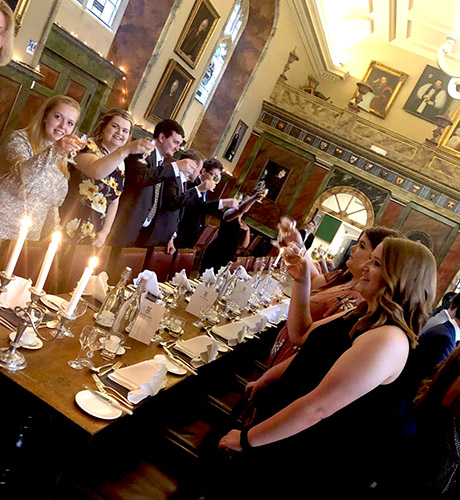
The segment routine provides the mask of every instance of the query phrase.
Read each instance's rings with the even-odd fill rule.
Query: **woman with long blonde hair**
[[[67,157],[70,152],[79,149],[72,134],[76,126],[80,112],[80,107],[77,101],[67,96],[57,95],[44,102],[25,129],[13,132],[7,141],[0,150],[0,213],[0,240],[16,239],[22,219],[25,215],[31,217],[32,223],[28,236],[31,240],[43,239],[60,224],[58,208],[63,202],[67,193],[69,173],[67,167]]]
[[[124,161],[128,155],[148,153],[153,147],[152,142],[147,139],[130,140],[134,123],[132,116],[127,110],[115,108],[108,111],[101,116],[86,147],[75,156],[75,168],[72,168],[68,195],[60,211],[61,217],[66,235],[73,244],[84,244],[89,243],[99,248],[103,246],[110,233],[118,209],[119,199],[123,191],[124,186],[125,170]]]
[[[4,0],[0,0],[0,66],[5,66],[11,61],[13,54],[13,43],[15,26],[14,15],[12,10]]]
[[[342,313],[316,323],[296,323],[296,315],[308,304],[310,281],[308,262],[292,249],[286,251],[287,264],[294,281],[288,320],[293,328],[307,328],[307,335],[301,350],[291,358],[271,368],[258,380],[247,385],[247,395],[255,402],[256,416],[253,422],[241,430],[233,430],[221,439],[219,447],[242,452],[232,462],[235,468],[230,473],[238,494],[225,482],[225,492],[220,491],[216,498],[223,500],[227,498],[330,498],[352,494],[354,498],[370,498],[374,487],[396,459],[407,415],[406,410],[416,391],[408,360],[413,354],[419,332],[431,309],[436,289],[436,262],[430,251],[423,245],[407,239],[388,237],[374,249],[369,260],[362,267],[362,275],[357,287],[365,301],[355,311]]]

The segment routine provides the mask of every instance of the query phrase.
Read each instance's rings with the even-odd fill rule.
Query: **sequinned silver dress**
[[[0,240],[16,239],[23,216],[28,215],[32,220],[32,226],[28,234],[28,239],[33,240],[44,239],[51,231],[59,226],[59,216],[58,207],[64,202],[68,189],[68,180],[60,170],[56,163],[62,158],[62,154],[54,143],[35,156],[26,132],[22,131],[15,131],[11,136],[9,140],[0,150]]]

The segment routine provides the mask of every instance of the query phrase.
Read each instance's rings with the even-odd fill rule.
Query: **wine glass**
[[[69,337],[73,337],[75,336],[67,325],[67,323],[73,321],[82,316],[86,313],[88,304],[85,299],[80,299],[71,315],[68,315],[66,310],[68,303],[66,302],[60,305],[57,315],[58,318],[55,325],[49,324],[52,322],[48,322],[47,326],[53,328],[50,333],[50,335],[59,339],[65,336]]]
[[[99,330],[92,326],[86,325],[82,330],[79,336],[80,347],[80,351],[76,359],[68,361],[69,366],[80,371],[84,366],[88,366],[88,364],[93,365],[89,359],[84,359],[83,353],[86,348],[90,347],[90,345],[95,345],[95,341],[100,345],[98,333],[100,336]]]
[[[87,134],[76,133],[72,136],[70,136],[70,140],[74,143],[74,145],[78,147],[78,150],[71,151],[69,154],[68,163],[74,164],[75,165],[76,163],[74,159],[76,156],[79,150],[81,150],[87,143]]]
[[[262,200],[264,198],[265,198],[269,191],[268,188],[265,188],[261,190],[260,191],[262,195],[262,199],[260,199],[257,200],[257,202],[262,203]]]
[[[200,309],[200,319],[192,323],[196,328],[203,328],[206,326],[205,321],[206,321],[207,311],[209,307],[209,306],[205,305],[207,306],[202,306]]]
[[[152,153],[150,152],[146,153],[144,153],[140,159],[139,158],[138,162],[143,164],[147,164],[147,160],[146,162],[147,157]],[[155,139],[151,139],[152,146],[152,150],[155,148],[156,144],[156,143]]]
[[[163,340],[163,336],[165,329],[169,327],[169,323],[172,316],[172,315],[171,311],[167,308],[165,308],[163,316],[159,324],[159,326],[157,330],[153,336],[151,340],[153,342],[159,342]]]

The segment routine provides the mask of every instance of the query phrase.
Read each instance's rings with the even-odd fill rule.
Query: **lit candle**
[[[22,219],[20,230],[19,229],[19,234],[12,252],[7,265],[5,272],[7,276],[12,276],[18,260],[30,227],[32,223],[31,218],[27,216]]]
[[[88,263],[88,267],[86,267],[75,289],[66,309],[66,315],[70,317],[73,313],[94,271],[94,269],[98,264],[98,257],[92,257]]]
[[[58,248],[60,242],[62,237],[61,232],[57,231],[52,234],[52,240],[48,247],[48,249],[41,267],[39,275],[37,279],[35,287],[36,291],[41,292],[42,290],[50,270],[50,268]]]
[[[275,260],[273,264],[273,268],[275,268],[277,265],[282,255],[284,248],[283,246],[282,249],[281,247],[278,255]]]

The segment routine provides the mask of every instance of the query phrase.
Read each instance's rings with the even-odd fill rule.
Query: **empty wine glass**
[[[78,133],[74,133],[74,135],[70,137],[70,139],[78,148],[78,150],[71,151],[69,154],[68,163],[71,163],[75,165],[76,163],[74,159],[78,153],[78,151],[82,149],[87,143],[87,135],[85,134]]]
[[[150,152],[146,153],[144,153],[140,159],[139,158],[138,162],[143,164],[147,164],[147,160],[146,162],[147,157],[152,153]],[[156,143],[155,139],[151,139],[152,146],[152,150],[155,148],[156,144]]]
[[[194,326],[198,328],[204,328],[206,325],[205,320],[206,322],[207,311],[209,308],[209,306],[202,306],[200,309],[200,319],[192,323],[193,325]]]
[[[159,324],[159,326],[157,330],[153,336],[151,340],[153,342],[159,342],[163,340],[163,336],[165,329],[169,327],[169,322],[172,316],[172,315],[171,311],[167,308],[165,308],[163,316]]]
[[[95,342],[100,343],[98,335],[99,331],[92,326],[85,326],[82,330],[79,336],[80,347],[80,351],[76,359],[68,361],[69,366],[80,371],[84,366],[93,365],[89,359],[84,359],[83,353],[86,348],[90,347],[90,345],[95,345]]]

